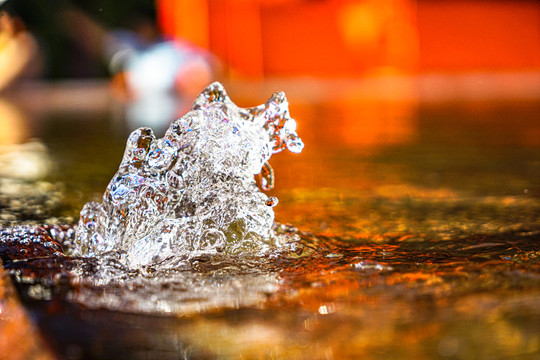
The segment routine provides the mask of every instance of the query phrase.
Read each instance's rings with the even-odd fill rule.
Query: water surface
[[[415,103],[407,101],[312,100],[290,97],[291,115],[298,120],[298,132],[307,145],[301,155],[281,153],[270,160],[276,172],[276,188],[270,193],[281,200],[275,209],[277,222],[294,225],[298,231],[285,227],[295,245],[267,259],[196,259],[168,274],[122,274],[129,285],[89,282],[68,272],[82,262],[78,259],[11,261],[4,256],[4,267],[18,290],[19,309],[37,325],[27,330],[45,340],[39,345],[64,358],[115,358],[128,355],[132,358],[284,358],[317,359],[363,358],[534,359],[540,355],[540,125],[537,119],[540,107],[534,102],[491,102]],[[32,134],[47,149],[37,151],[51,162],[48,174],[23,180],[3,173],[0,207],[2,225],[29,224],[74,224],[84,202],[99,198],[120,161],[130,125],[114,113],[105,109],[86,113],[54,112],[42,115]],[[240,105],[252,105],[263,100],[246,97]],[[87,276],[98,263],[85,262]],[[4,319],[14,318],[12,309]]]

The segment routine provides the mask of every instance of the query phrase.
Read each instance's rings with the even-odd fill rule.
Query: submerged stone
[[[239,108],[230,100],[221,84],[215,82],[202,92],[186,115],[172,123],[163,138],[156,139],[151,129],[141,127],[129,136],[121,165],[105,191],[101,203],[89,202],[82,209],[74,244],[71,251],[73,255],[94,256],[110,252],[120,253],[128,265],[135,266],[156,263],[175,255],[210,253],[236,254],[243,252],[262,254],[276,241],[272,228],[274,216],[273,208],[278,199],[268,197],[258,189],[253,175],[260,174],[262,188],[272,188],[273,172],[268,161],[272,154],[286,149],[300,153],[304,145],[296,133],[296,122],[289,116],[288,104],[284,94],[280,92],[274,94],[265,104],[252,108]]]

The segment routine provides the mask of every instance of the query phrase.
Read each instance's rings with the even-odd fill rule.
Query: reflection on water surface
[[[87,282],[98,263],[61,257],[13,261],[1,247],[5,270],[17,286],[22,303],[16,305],[19,312],[26,310],[40,329],[27,328],[30,335],[39,332],[53,352],[68,358],[114,358],[128,354],[133,358],[371,358],[375,359],[416,358],[537,358],[540,353],[540,220],[540,152],[537,103],[482,103],[418,104],[406,102],[302,101],[289,96],[292,116],[298,120],[298,132],[307,143],[303,155],[282,154],[271,161],[276,173],[276,188],[271,193],[281,200],[275,209],[277,221],[294,225],[299,231],[284,227],[293,245],[269,259],[224,260],[203,258],[183,264],[169,274],[127,274],[118,268],[128,286]],[[24,179],[2,173],[0,196],[1,225],[75,223],[82,204],[100,195],[118,165],[129,129],[106,111],[87,113],[53,113],[45,116],[33,135],[45,146],[54,170],[44,178]],[[3,323],[18,316],[14,309],[1,306]],[[6,327],[0,327],[0,332],[13,337]]]

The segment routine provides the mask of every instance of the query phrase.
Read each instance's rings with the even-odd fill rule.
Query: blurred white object
[[[43,178],[47,175],[52,167],[52,162],[45,145],[38,141],[33,141],[23,144],[0,147],[0,177],[21,179],[24,180],[35,180]]]

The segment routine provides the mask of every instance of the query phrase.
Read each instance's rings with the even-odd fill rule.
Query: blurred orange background
[[[413,71],[425,72],[492,71],[534,70],[540,68],[540,1],[491,1],[371,0],[358,1],[351,0],[157,0],[158,21],[165,34],[185,38],[213,52],[227,64],[231,77],[297,76],[335,77]]]

